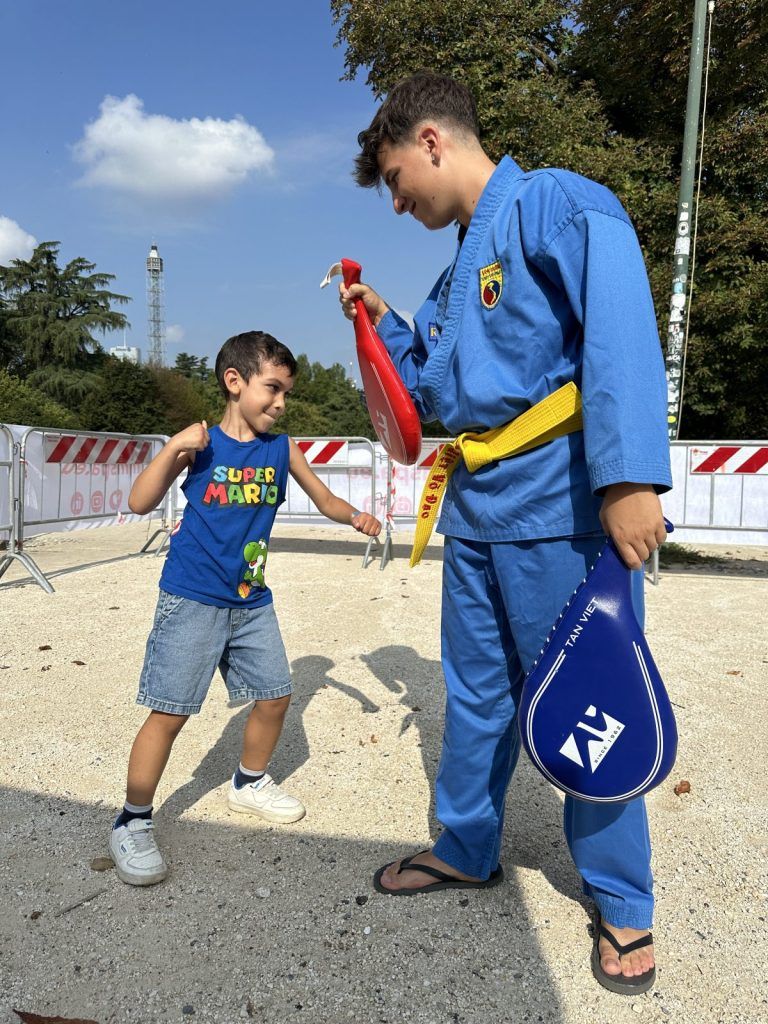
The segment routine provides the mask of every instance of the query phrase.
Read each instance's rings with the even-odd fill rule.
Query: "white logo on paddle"
[[[378,431],[383,443],[388,450],[391,446],[389,426],[386,416],[379,410],[376,411],[376,416]]]
[[[596,720],[599,713],[602,718],[602,728],[600,729],[583,721],[579,721],[576,730],[569,735],[559,752],[567,758],[581,767],[586,767],[582,755],[585,746],[591,770],[593,774],[623,730],[625,725],[604,712],[598,712],[595,706],[591,705],[584,711],[584,717]],[[584,734],[591,735],[593,739],[586,739]]]

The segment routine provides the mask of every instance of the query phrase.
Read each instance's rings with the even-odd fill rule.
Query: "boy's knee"
[[[151,710],[149,720],[153,727],[161,730],[171,736],[177,736],[190,717],[189,716],[172,714],[155,710]]]
[[[276,718],[284,715],[286,712],[290,703],[291,695],[270,699],[258,700],[254,702],[253,712],[262,717],[272,717]]]

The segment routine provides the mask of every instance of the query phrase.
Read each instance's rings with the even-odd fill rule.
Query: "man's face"
[[[416,140],[393,144],[385,142],[379,147],[378,162],[382,177],[392,196],[393,206],[398,215],[409,214],[430,230],[436,230],[447,226],[457,218],[445,184],[441,178],[440,163],[428,138],[420,133]]]

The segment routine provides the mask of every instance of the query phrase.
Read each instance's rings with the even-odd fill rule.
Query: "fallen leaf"
[[[90,863],[91,870],[98,872],[110,870],[114,867],[114,863],[110,857],[95,857]]]
[[[725,674],[735,676],[740,676],[744,674],[739,670],[729,670],[725,672],[727,673]]]
[[[378,739],[376,735],[374,734],[373,733],[370,737],[370,741],[373,745],[378,743]]]
[[[38,647],[38,650],[41,651],[52,650],[52,649],[51,645],[42,645]]]
[[[41,911],[32,911],[29,916],[30,920],[36,920],[41,916],[43,912]]]
[[[679,796],[683,794],[691,792],[691,786],[689,781],[685,780],[681,780],[674,788],[674,793]]]
[[[79,1018],[65,1018],[58,1016],[54,1017],[44,1016],[18,1010],[14,1008],[13,1012],[26,1024],[99,1024],[96,1021]]]
[[[120,606],[109,606],[108,610],[119,610]]]
[[[50,670],[52,666],[50,665],[46,665],[41,667],[41,671],[45,672],[46,671]]]
[[[72,664],[79,666],[83,666],[87,664],[83,661],[79,660],[74,660],[73,659]]]

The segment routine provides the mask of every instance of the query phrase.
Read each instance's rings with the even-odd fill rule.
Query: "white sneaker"
[[[234,784],[234,775],[230,784],[228,805],[233,811],[256,815],[268,821],[287,823],[298,821],[305,816],[306,810],[303,804],[297,799],[284,793],[277,785],[269,774],[266,774],[256,782],[247,784],[237,790]]]
[[[142,886],[155,884],[165,879],[168,870],[153,834],[153,822],[149,819],[136,818],[119,827],[112,830],[109,843],[109,850],[119,878],[125,883]]]

